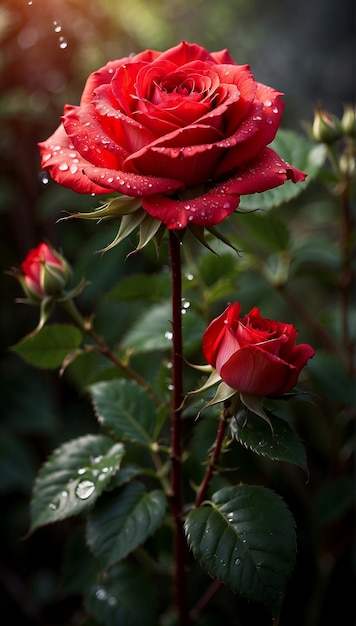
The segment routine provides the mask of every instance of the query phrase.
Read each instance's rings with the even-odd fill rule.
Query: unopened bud
[[[325,143],[331,143],[339,139],[343,134],[343,129],[340,120],[335,116],[325,111],[320,106],[315,111],[312,133],[313,138],[316,142]]]
[[[37,303],[49,297],[57,297],[63,294],[65,289],[68,284],[71,277],[71,270],[66,260],[55,250],[46,243],[41,243],[37,248],[30,251],[21,266],[24,274],[18,276],[21,284],[27,296],[32,302]]]
[[[355,137],[355,109],[352,103],[344,106],[344,113],[341,122],[342,129],[345,135],[349,135],[351,137]]]

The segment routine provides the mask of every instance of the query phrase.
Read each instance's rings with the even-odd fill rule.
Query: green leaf
[[[304,447],[291,427],[287,422],[269,413],[272,430],[269,424],[262,420],[257,416],[253,414],[242,411],[236,417],[231,420],[230,426],[233,437],[240,443],[256,453],[267,457],[272,460],[285,461],[297,465],[308,473],[306,456]]]
[[[102,566],[106,568],[123,559],[140,545],[144,543],[148,537],[155,532],[162,522],[166,506],[165,498],[162,491],[156,490],[147,492],[143,484],[139,482],[133,482],[119,490],[106,494],[100,501],[88,519],[87,532],[87,542],[91,550]]]
[[[36,367],[46,369],[55,369],[61,366],[66,356],[74,351],[80,346],[82,339],[82,334],[80,330],[73,325],[63,324],[52,324],[44,327],[34,336],[23,339],[11,348],[16,353],[20,356],[27,362]]]
[[[172,342],[172,334],[171,323],[172,317],[171,302],[165,302],[158,305],[154,305],[137,320],[134,323],[122,342],[121,346],[130,350],[137,354],[158,350],[171,350]],[[185,353],[190,351],[201,343],[201,338],[205,328],[201,318],[191,310],[187,310],[183,318],[183,333]]]
[[[140,624],[146,626],[157,626],[157,620],[155,606],[155,600],[156,590],[153,586],[152,580],[145,577],[139,565],[128,563],[121,563],[99,578],[100,582],[92,586],[85,596],[85,605],[88,612],[92,615],[104,626],[136,626]]]
[[[282,499],[275,493],[262,487],[256,486],[241,485],[234,487],[227,487],[216,492],[206,506],[190,511],[185,524],[185,530],[189,544],[196,558],[209,575],[220,580],[234,591],[257,603],[261,603],[270,609],[274,615],[278,616],[281,608],[286,581],[294,566],[296,546],[294,521],[290,512]]]
[[[31,505],[31,531],[40,526],[60,520],[76,514],[92,505],[102,492],[112,477],[118,470],[125,449],[121,443],[115,443],[111,438],[100,435],[86,435],[65,443],[54,451],[50,458],[42,467],[36,480]]]
[[[95,413],[100,423],[114,433],[119,439],[140,444],[149,447],[156,439],[156,421],[155,417],[156,409],[154,402],[136,382],[123,379],[108,381],[103,381],[90,386],[89,390],[93,400]]]
[[[326,155],[325,146],[321,144],[315,145],[301,135],[289,130],[279,129],[277,136],[270,146],[274,150],[286,161],[291,165],[307,173],[308,175],[306,180],[300,183],[295,184],[290,181],[286,181],[283,185],[265,192],[242,196],[240,202],[239,209],[248,210],[253,210],[257,209],[268,210],[289,201],[299,195],[317,175],[325,160]]]
[[[112,300],[138,301],[142,300],[146,301],[158,301],[164,298],[170,297],[171,291],[170,276],[167,274],[152,275],[148,274],[135,274],[124,277],[112,291],[108,294],[107,299]]]

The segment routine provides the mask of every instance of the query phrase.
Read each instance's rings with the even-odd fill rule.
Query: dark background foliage
[[[185,39],[215,50],[228,47],[238,63],[250,63],[256,78],[286,93],[283,125],[302,131],[302,122],[312,122],[314,108],[319,104],[341,116],[343,103],[354,99],[353,0],[281,1],[238,0],[234,2],[209,0],[85,0],[32,0],[0,0],[0,116],[1,356],[0,370],[1,408],[0,473],[1,515],[0,610],[16,622],[35,626],[81,624],[81,607],[75,594],[64,597],[61,591],[63,555],[67,538],[76,532],[76,520],[41,529],[28,539],[30,493],[37,470],[56,445],[84,432],[95,432],[96,426],[88,401],[76,390],[75,375],[59,379],[58,373],[40,372],[26,365],[7,348],[18,341],[37,324],[37,310],[14,303],[20,295],[17,283],[4,272],[12,266],[18,266],[30,248],[44,238],[64,250],[66,256],[91,283],[80,302],[83,312],[89,312],[101,293],[109,290],[123,275],[160,269],[165,263],[148,250],[124,262],[131,245],[125,243],[102,258],[94,253],[110,240],[112,229],[82,222],[55,223],[65,210],[87,210],[92,202],[54,184],[41,173],[36,144],[53,132],[65,102],[77,103],[87,74],[108,61],[145,48],[165,49]],[[352,426],[347,426],[347,438],[342,426],[347,418],[340,408],[348,392],[344,378],[336,372],[333,362],[324,362],[324,396],[311,408],[307,406],[298,421],[307,450],[310,473],[310,490],[293,471],[289,477],[272,477],[297,517],[299,549],[297,566],[287,592],[286,625],[320,626],[326,621],[351,625],[347,617],[353,604],[353,565],[352,561],[353,519],[350,507],[351,456]],[[128,305],[106,304],[98,318],[111,341],[115,339],[118,326],[128,328],[131,312]],[[326,307],[319,315],[326,322],[335,302],[327,298],[329,274],[321,268],[313,277],[307,270],[298,288],[302,291],[306,279],[323,286],[310,296],[313,307]],[[232,625],[239,609],[243,621],[244,604],[225,613]],[[299,204],[301,229],[311,215]],[[317,208],[326,207],[327,215],[334,215],[322,194]],[[316,206],[315,197],[310,197],[308,206]],[[267,300],[262,285],[259,298]],[[245,285],[246,310],[250,303]],[[315,338],[304,335],[304,339],[315,343]],[[137,313],[145,304],[135,304]],[[293,204],[286,213],[292,217]]]

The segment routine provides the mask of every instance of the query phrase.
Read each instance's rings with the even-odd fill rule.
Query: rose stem
[[[210,459],[208,463],[206,471],[195,501],[195,508],[199,508],[204,500],[205,500],[209,486],[218,463],[227,423],[227,419],[231,403],[231,400],[224,401],[224,409],[219,422],[216,438],[213,447],[213,451]]]
[[[208,489],[214,473],[216,469],[220,454],[224,437],[229,409],[232,401],[228,400],[224,402],[224,409],[220,418],[216,438],[213,447],[213,451],[210,459],[202,482],[195,501],[195,508],[198,508],[202,504],[206,497]],[[196,621],[204,611],[221,587],[221,582],[217,580],[214,580],[191,611],[190,614],[192,621]]]
[[[161,400],[160,399],[144,379],[134,370],[127,364],[122,361],[107,345],[103,339],[93,330],[91,319],[86,319],[80,314],[73,301],[69,300],[61,303],[63,308],[67,311],[76,322],[80,328],[90,336],[97,345],[102,355],[108,359],[116,366],[127,374],[130,378],[134,380],[152,397],[156,404],[161,405]]]
[[[173,393],[170,425],[171,429],[171,474],[170,481],[171,491],[170,504],[173,516],[174,528],[175,582],[176,604],[178,612],[180,626],[187,626],[189,622],[187,603],[187,569],[188,550],[184,534],[183,525],[182,469],[182,437],[183,433],[181,409],[183,390],[182,330],[181,301],[182,292],[181,275],[180,242],[175,232],[169,230],[169,240],[172,286],[172,359]]]

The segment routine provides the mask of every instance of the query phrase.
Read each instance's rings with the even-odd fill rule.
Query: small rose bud
[[[341,124],[343,132],[351,137],[355,137],[355,109],[352,103],[344,106],[344,112],[343,116],[341,120]]]
[[[45,243],[41,243],[38,247],[30,251],[21,265],[24,274],[17,276],[28,298],[35,303],[39,303],[43,300],[49,297],[56,297],[62,295],[71,277],[71,270],[66,260],[56,251],[51,247]]]
[[[320,107],[315,110],[312,132],[313,139],[317,142],[324,143],[331,143],[339,139],[343,135],[343,131],[340,120],[335,116],[327,112]]]

